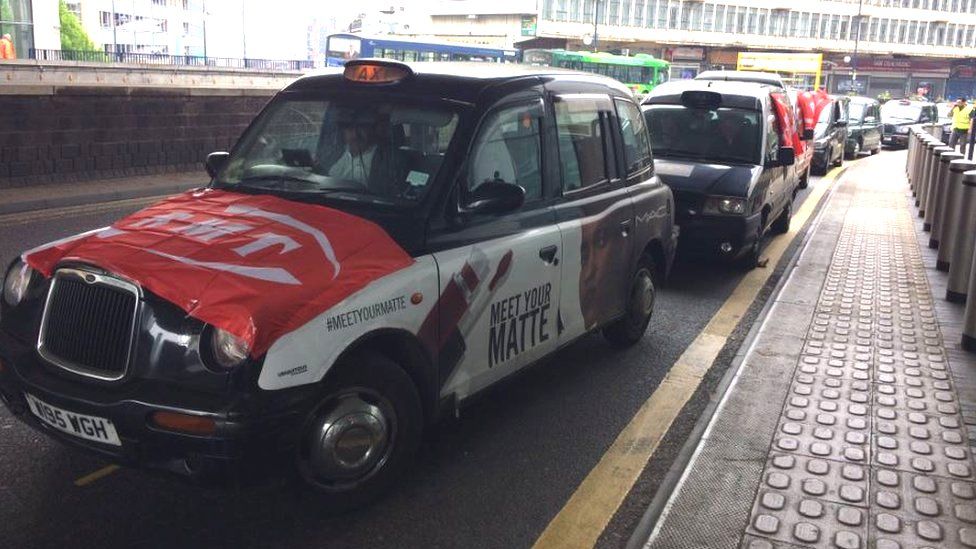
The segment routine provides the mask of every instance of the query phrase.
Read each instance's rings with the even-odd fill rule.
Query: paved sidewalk
[[[918,244],[922,237],[903,173],[904,154],[888,153],[858,162],[838,184],[757,335],[646,545],[650,548],[869,548],[976,547],[976,484],[967,423],[976,423],[976,359],[958,350],[961,309],[944,301],[944,275],[934,270],[935,255]]]
[[[173,194],[192,188],[204,185],[209,182],[209,177],[203,170],[194,172],[177,172],[153,175],[101,179],[89,181],[0,189],[0,215],[45,209],[105,202],[110,201]]]

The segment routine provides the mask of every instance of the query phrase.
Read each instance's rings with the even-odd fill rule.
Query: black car
[[[812,170],[819,174],[825,174],[831,166],[841,166],[844,160],[847,137],[847,129],[846,108],[848,104],[846,98],[831,98],[830,103],[822,109],[814,130],[814,154],[812,162]]]
[[[206,165],[213,178],[209,187],[174,197],[99,230],[29,250],[7,270],[0,309],[0,397],[14,415],[49,436],[117,462],[202,479],[230,472],[245,480],[256,470],[291,470],[336,508],[360,504],[384,490],[408,464],[426,428],[479,392],[591,332],[600,331],[614,345],[630,345],[642,338],[654,308],[656,286],[669,274],[676,242],[672,193],[656,175],[645,120],[627,87],[601,76],[522,67],[356,60],[346,64],[344,72],[304,76],[277,94],[253,122],[230,153],[211,153]]]
[[[789,229],[793,199],[800,179],[793,167],[795,156],[793,147],[780,133],[774,101],[780,101],[786,112],[792,113],[792,105],[782,88],[754,83],[693,80],[660,85],[644,100],[643,107],[650,128],[658,173],[674,193],[677,205],[676,220],[681,229],[681,253],[730,259],[745,258],[746,264],[755,265],[760,255],[762,238],[768,229],[781,234]],[[783,125],[794,126],[792,117]]]
[[[907,147],[909,128],[914,125],[936,123],[939,119],[938,109],[935,103],[921,101],[901,100],[890,100],[882,105],[880,110],[883,129],[883,144],[892,147]]]
[[[857,157],[863,152],[868,152],[873,155],[878,153],[882,147],[882,129],[880,117],[880,105],[877,100],[866,97],[854,96],[849,99],[847,126],[847,138],[845,150],[846,157],[853,159]]]

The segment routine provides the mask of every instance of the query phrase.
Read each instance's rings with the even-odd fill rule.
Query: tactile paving
[[[740,548],[767,549],[786,547],[851,548],[976,547],[976,478],[966,429],[948,368],[948,362],[912,221],[902,195],[879,183],[862,182],[847,214],[778,423]]]

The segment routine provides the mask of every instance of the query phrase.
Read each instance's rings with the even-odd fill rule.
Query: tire
[[[761,220],[757,230],[757,234],[754,243],[741,259],[740,263],[743,268],[747,270],[751,270],[757,267],[761,259],[762,245],[762,241],[764,234],[764,229],[766,221],[765,216]]]
[[[856,140],[854,145],[854,149],[848,157],[850,160],[857,159],[860,155],[862,151],[862,144],[860,140]]]
[[[607,326],[603,330],[604,337],[613,345],[619,347],[628,347],[634,345],[642,339],[653,313],[656,296],[656,290],[654,282],[655,267],[652,259],[645,255],[640,261],[632,278],[630,294],[625,315]]]
[[[808,188],[809,183],[809,179],[812,171],[812,161],[811,164],[807,169],[799,180],[797,187],[799,189],[804,189]]]
[[[792,214],[792,199],[785,207],[780,215],[773,223],[770,228],[770,231],[774,234],[784,234],[789,231]]]
[[[342,361],[333,375],[328,376],[322,397],[304,422],[295,462],[298,477],[316,505],[330,512],[340,512],[363,506],[385,493],[411,463],[420,445],[423,431],[423,413],[419,393],[410,376],[397,364],[383,355],[371,352],[360,352]]]
[[[842,150],[841,153],[837,155],[837,157],[832,164],[833,167],[840,167],[843,165],[844,157],[844,153]]]

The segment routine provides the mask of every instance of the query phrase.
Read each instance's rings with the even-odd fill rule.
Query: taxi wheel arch
[[[346,353],[323,382],[320,397],[302,424],[300,444],[296,456],[296,473],[318,504],[331,511],[343,511],[367,504],[388,490],[412,462],[421,442],[425,420],[421,394],[407,370],[385,354],[372,349],[358,347],[355,351]]]

